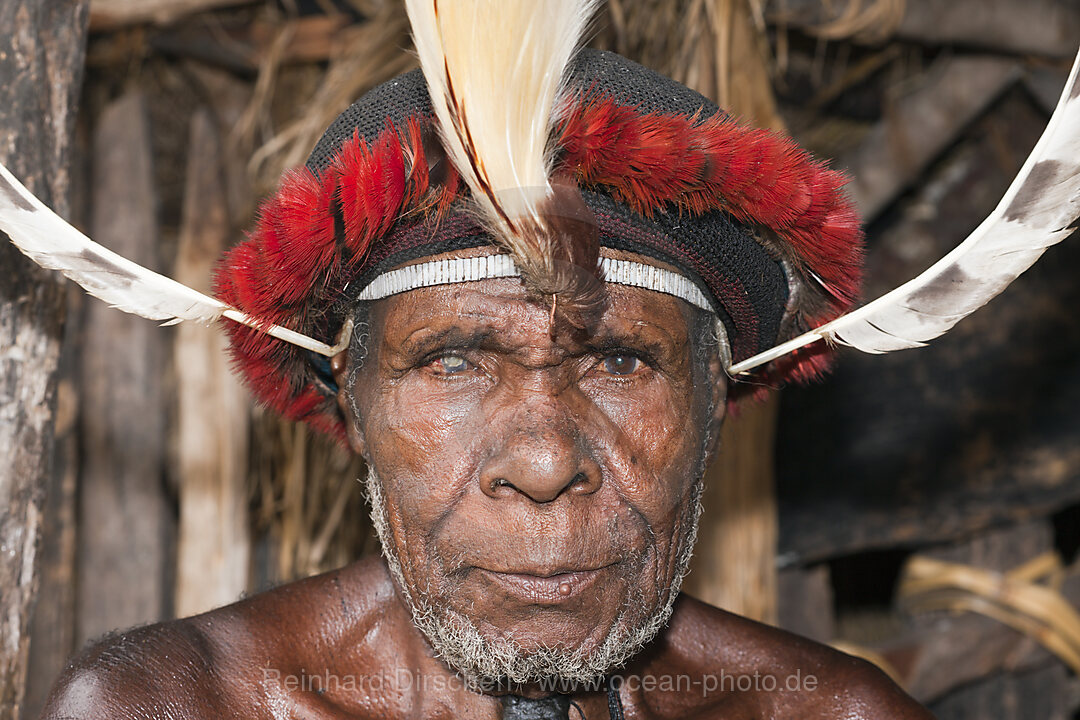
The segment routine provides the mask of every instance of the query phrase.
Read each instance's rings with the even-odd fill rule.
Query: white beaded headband
[[[439,285],[520,276],[511,255],[496,254],[487,256],[433,260],[388,271],[376,277],[358,296],[359,301],[373,301],[411,290]],[[604,277],[607,282],[651,290],[674,296],[706,311],[713,312],[712,305],[699,287],[683,275],[666,269],[632,261],[602,257],[600,262]]]

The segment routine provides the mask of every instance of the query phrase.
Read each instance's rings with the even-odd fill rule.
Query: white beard
[[[556,682],[596,685],[609,671],[620,666],[637,653],[667,624],[683,580],[688,570],[700,519],[703,481],[699,475],[693,486],[685,526],[673,579],[655,610],[649,615],[635,618],[647,605],[643,594],[627,598],[606,638],[591,652],[556,648],[543,648],[524,651],[511,637],[485,638],[473,621],[458,611],[436,605],[427,595],[406,583],[389,526],[382,484],[373,467],[369,469],[366,486],[371,508],[371,519],[379,538],[388,567],[410,610],[415,624],[439,656],[472,686],[481,689],[503,683]]]

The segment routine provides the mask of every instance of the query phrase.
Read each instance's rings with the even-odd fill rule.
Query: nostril
[[[567,487],[571,493],[584,495],[591,494],[600,488],[600,477],[599,468],[592,469],[588,469],[577,472],[573,477]]]
[[[490,491],[494,494],[505,494],[504,488],[513,491],[513,486],[506,478],[495,478],[489,485]]]

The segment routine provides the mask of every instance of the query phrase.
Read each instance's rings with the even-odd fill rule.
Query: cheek
[[[434,393],[421,384],[407,378],[400,381],[383,383],[379,392],[374,393],[367,404],[364,428],[371,458],[380,475],[425,478],[436,468],[448,470],[447,460],[460,460],[466,439],[461,427],[471,412],[470,404],[460,397],[456,398],[447,393]],[[435,483],[433,490],[446,483]]]
[[[476,424],[477,402],[473,394],[440,387],[415,373],[395,381],[382,380],[377,390],[366,396],[362,411],[364,433],[370,460],[382,481],[391,528],[398,539],[403,562],[432,562],[434,537],[459,505],[475,472],[471,459],[477,455],[470,445],[476,433],[468,430]]]
[[[603,387],[599,384],[584,386],[585,394],[606,426],[605,432],[597,434],[604,439],[605,453],[611,458],[613,475],[618,479],[619,488],[635,505],[667,518],[674,516],[678,504],[685,496],[695,471],[703,440],[705,420],[691,383],[672,383],[661,377],[640,387],[621,390]]]

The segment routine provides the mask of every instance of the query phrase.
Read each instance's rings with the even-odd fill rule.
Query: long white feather
[[[816,329],[728,368],[731,376],[748,371],[821,339],[850,346],[869,353],[880,353],[920,346],[950,330],[957,322],[990,301],[1036,261],[1047,248],[1069,237],[1080,214],[1080,57],[1079,53],[1060,99],[1044,133],[995,210],[962,243],[920,275],[870,303]]]
[[[257,320],[215,299],[128,260],[93,241],[57,215],[24,187],[4,166],[0,164],[0,228],[22,252],[44,268],[58,270],[94,296],[123,311],[169,324],[189,319],[207,323],[222,317],[265,331],[271,335],[321,354],[332,356],[341,350],[346,338],[333,347],[283,327],[262,325]]]
[[[498,235],[511,239],[516,233],[513,227],[516,218],[540,218],[539,204],[553,193],[548,179],[551,162],[548,140],[557,118],[564,71],[576,49],[599,0],[405,0],[419,57],[446,151],[467,184],[479,208]]]

